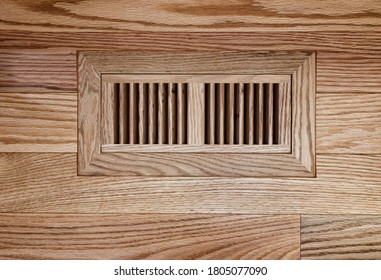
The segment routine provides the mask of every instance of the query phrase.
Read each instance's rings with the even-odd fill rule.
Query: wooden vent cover
[[[315,145],[314,141],[315,125],[315,55],[310,52],[182,52],[178,53],[156,52],[78,52],[79,96],[79,145],[78,168],[80,175],[170,176],[226,176],[265,177],[271,176],[310,177],[315,175]]]

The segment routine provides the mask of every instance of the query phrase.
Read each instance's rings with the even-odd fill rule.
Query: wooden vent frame
[[[315,177],[315,52],[246,52],[157,52],[123,51],[114,52],[80,51],[78,55],[78,104],[79,108],[78,127],[78,175],[162,176],[237,177]],[[260,119],[265,109],[268,116],[272,116],[263,129],[263,123],[245,123],[253,117],[256,110],[255,117]],[[283,103],[272,114],[267,113],[278,100]],[[176,104],[171,94],[177,91]],[[224,106],[225,114],[219,111]],[[167,120],[162,119],[165,111]],[[279,120],[272,119],[279,114]],[[140,97],[139,105],[135,100]],[[255,110],[249,106],[258,106]]]

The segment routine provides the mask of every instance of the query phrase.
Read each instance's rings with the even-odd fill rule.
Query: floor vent
[[[179,52],[175,54],[167,52],[90,52],[78,53],[79,125],[79,143],[78,170],[80,175],[162,176],[237,177],[311,177],[315,175],[315,54],[310,52]]]

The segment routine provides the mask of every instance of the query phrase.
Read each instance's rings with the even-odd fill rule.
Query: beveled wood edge
[[[89,50],[87,51],[77,51],[77,56],[85,60],[98,72],[104,74],[173,74],[186,75],[190,73],[201,74],[253,75],[254,71],[258,75],[274,75],[274,70],[276,75],[290,75],[297,70],[300,65],[314,52],[310,51],[220,51],[177,51],[175,56],[173,52],[163,51],[101,51]],[[230,62],[233,57],[237,68],[226,67],[226,63]],[[185,68],[183,64],[186,59],[190,60],[195,59],[193,67],[188,64]],[[157,72],[157,61],[162,62],[161,71]],[[204,70],[200,68],[200,62],[203,65],[209,65],[208,69]],[[152,72],[147,72],[148,67],[153,65]]]
[[[226,74],[222,75],[214,74],[209,75],[207,74],[202,74],[200,75],[196,73],[192,74],[185,75],[173,74],[138,74],[140,75],[132,74],[111,74],[101,74],[102,83],[291,83],[291,75],[230,75]]]
[[[137,144],[102,144],[101,149],[101,153],[115,152],[132,153],[220,153],[224,154],[231,153],[241,153],[245,154],[256,153],[260,153],[267,154],[265,153],[277,154],[286,153],[291,154],[291,145],[227,145],[188,145],[190,144],[184,145],[152,144],[154,145],[146,144],[141,145]]]
[[[120,55],[122,53],[131,55],[134,53],[143,53],[141,52],[133,52],[77,51],[78,81],[78,175],[126,175],[132,172],[127,170],[127,171],[104,169],[99,169],[98,163],[103,163],[121,154],[119,153],[101,153],[101,146],[99,125],[100,119],[100,108],[97,113],[93,114],[95,118],[88,117],[82,108],[86,109],[91,100],[94,106],[100,107],[101,90],[100,92],[101,80],[101,74],[110,73],[106,67],[104,72],[102,71],[104,64],[93,63],[93,60],[88,56],[108,56],[106,66],[118,62],[116,54]],[[309,118],[309,123],[312,133],[298,137],[294,136],[293,140],[297,140],[299,144],[305,141],[311,141],[309,146],[310,148],[307,153],[297,153],[299,145],[292,143],[292,153],[288,159],[291,165],[295,165],[295,159],[300,163],[299,167],[289,171],[287,164],[283,162],[279,167],[276,163],[277,159],[273,159],[270,166],[275,167],[277,174],[276,176],[252,173],[247,177],[316,177],[316,172],[315,131],[315,111],[316,67],[316,52],[310,51],[305,52],[301,51],[293,52],[298,58],[303,59],[302,63],[296,69],[290,68],[291,72],[281,72],[280,75],[292,75],[292,83],[294,87],[294,78],[307,68],[310,79],[312,76],[314,83],[310,84],[303,79],[303,84],[298,88],[308,87],[309,91],[309,96],[314,98],[308,102],[313,102],[313,122]],[[276,55],[290,53],[285,51],[251,52],[246,52],[239,51],[239,53],[255,53],[259,55],[268,55],[275,59],[280,59]],[[85,147],[84,142],[86,135],[92,136],[92,141],[90,149]],[[83,130],[82,117],[92,125]],[[254,160],[265,161],[266,159],[261,156],[272,156],[263,154],[259,157],[256,153]],[[93,85],[85,82],[92,76]],[[187,54],[194,53],[217,53],[215,52],[202,52],[187,52]],[[278,172],[283,172],[286,167],[287,173],[283,176]],[[145,53],[167,53],[169,52],[142,52]],[[227,51],[226,53],[238,53],[234,51]],[[120,73],[127,70],[119,69]],[[274,75],[274,70],[268,74]],[[294,135],[294,124],[292,128]],[[307,158],[303,155],[310,155]],[[87,77],[87,79],[82,79],[82,77]],[[239,177],[245,177],[240,174]],[[175,176],[183,176],[181,175],[172,175]]]
[[[316,82],[316,53],[312,53],[300,66],[292,75],[292,135],[292,153],[309,172],[316,178],[316,148],[315,142],[316,130],[315,126],[316,120],[315,108]],[[300,103],[295,101],[300,100]]]
[[[159,153],[101,153],[93,158],[92,162],[86,169],[80,170],[80,175],[122,176],[175,177],[269,177],[273,178],[278,177],[313,177],[313,174],[308,170],[291,154],[222,154],[212,153],[208,154],[192,153],[185,155],[182,153],[169,153],[164,157]]]

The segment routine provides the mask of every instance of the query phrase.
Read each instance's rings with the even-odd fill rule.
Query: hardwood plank
[[[54,33],[35,32],[31,33],[6,31],[0,34],[0,91],[34,92],[39,91],[76,91],[76,85],[76,50],[86,49],[131,50],[246,50],[260,51],[267,50],[309,50],[318,51],[317,62],[317,92],[339,92],[344,93],[359,92],[378,92],[381,85],[381,33],[377,32],[364,33],[360,32],[311,32],[281,33],[270,32],[232,33],[170,33],[104,32],[101,37],[98,32]],[[336,83],[336,78],[341,80]]]
[[[59,91],[57,92],[68,91],[74,92],[77,90],[76,63],[76,54],[75,50],[66,49],[25,49],[19,50],[9,49],[5,50],[0,48],[0,92],[45,92],[49,93]]]
[[[290,178],[277,179],[259,178],[171,178],[101,177],[77,176],[77,154],[31,153],[0,153],[0,212],[29,212],[78,213],[209,213],[276,214],[379,214],[381,210],[381,155],[318,155],[317,160],[317,178],[302,179]]]
[[[299,259],[300,254],[299,249],[300,220],[298,215],[262,216],[250,215],[229,215],[171,214],[172,215],[159,214],[99,215],[21,214],[0,214],[0,239],[2,245],[0,249],[0,259]]]
[[[73,51],[78,50],[98,49],[143,50],[211,50],[215,49],[222,50],[255,50],[259,51],[268,50],[290,50],[327,52],[376,55],[381,52],[381,31],[368,32],[360,31],[355,32],[351,31],[339,32],[332,31],[296,32],[259,32],[255,31],[245,32],[138,32],[125,31],[121,32],[102,31],[102,37],[99,32],[36,32],[9,30],[2,30],[0,34],[0,46],[1,50],[12,50],[33,49],[38,52],[44,49],[62,50],[66,48]]]
[[[357,259],[361,260],[368,259],[380,260],[381,256],[381,216],[369,216],[359,215],[355,216],[342,215],[340,216],[302,216],[301,221],[301,255],[302,259]]]
[[[0,152],[77,152],[77,93],[67,93],[45,93],[41,94],[23,93],[0,93]]]
[[[0,15],[0,29],[4,30],[14,29],[32,31],[65,31],[90,30],[94,31],[115,30],[182,31],[233,31],[238,32],[255,30],[266,31],[272,30],[281,31],[311,31],[332,30],[336,31],[351,30],[363,31],[379,30],[381,23],[380,18],[381,6],[378,0],[369,0],[359,5],[342,0],[338,1],[330,0],[322,2],[314,2],[307,6],[303,0],[265,1],[261,0],[232,2],[227,0],[212,1],[207,3],[184,0],[172,5],[164,0],[158,0],[154,2],[146,0],[138,3],[134,1],[110,2],[103,0],[89,2],[45,2],[41,0],[30,2],[26,0],[19,1],[3,0],[3,11]],[[125,13],[127,9],[129,13]]]
[[[316,119],[317,153],[381,153],[381,92],[378,94],[318,94],[316,104]]]

